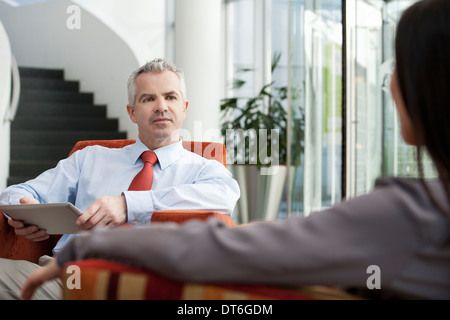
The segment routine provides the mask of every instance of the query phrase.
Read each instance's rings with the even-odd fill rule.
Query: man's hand
[[[13,220],[12,218],[8,218],[8,224],[15,229],[15,235],[22,236],[27,239],[33,241],[42,241],[48,239],[49,237],[45,230],[40,229],[36,226],[26,226],[20,221]],[[39,201],[31,197],[24,197],[20,199],[20,204],[35,204],[39,203]]]
[[[78,218],[76,222],[80,229],[84,230],[88,230],[96,226],[100,226],[113,227],[123,225],[127,220],[127,210],[126,201],[124,196],[106,196],[98,199],[86,209],[86,211]]]
[[[43,267],[37,270],[28,277],[21,291],[21,298],[27,300],[31,299],[35,291],[45,282],[53,279],[61,275],[62,270],[59,266],[56,259],[54,259]]]

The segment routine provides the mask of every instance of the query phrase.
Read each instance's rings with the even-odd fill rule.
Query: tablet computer
[[[22,221],[25,225],[34,225],[41,229],[45,229],[47,234],[74,234],[81,231],[75,223],[77,219],[82,213],[74,206],[70,203],[50,203],[46,204],[29,204],[7,205],[0,205],[0,210],[13,219],[18,221]]]

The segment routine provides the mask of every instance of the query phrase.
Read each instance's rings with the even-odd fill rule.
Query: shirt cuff
[[[152,191],[126,191],[122,193],[125,196],[127,207],[128,220],[127,221],[130,225],[146,224],[150,223],[152,213],[155,211],[153,199],[153,195]]]

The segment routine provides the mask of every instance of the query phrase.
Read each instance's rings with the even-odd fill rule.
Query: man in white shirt
[[[88,230],[97,226],[115,227],[127,223],[134,225],[143,225],[149,223],[152,213],[157,210],[182,209],[210,210],[231,215],[240,194],[239,186],[225,167],[215,160],[208,160],[185,150],[181,143],[179,133],[187,113],[188,103],[183,74],[173,64],[161,59],[156,59],[140,68],[131,75],[128,84],[129,103],[127,109],[130,119],[138,126],[138,138],[136,143],[121,149],[111,149],[98,146],[88,147],[59,162],[56,167],[25,183],[7,188],[0,196],[0,204],[71,202],[84,213],[76,220],[81,230]],[[127,191],[131,182],[144,165],[139,156],[146,150],[154,150],[159,160],[154,166],[152,191]],[[8,270],[18,268],[17,262],[0,258],[0,295],[5,292],[5,298],[17,298],[20,292],[20,287],[13,287],[7,280],[10,276]],[[8,224],[14,228],[17,235],[23,236],[32,241],[41,241],[49,238],[44,230],[38,230],[36,226],[25,226],[20,222],[9,219]],[[54,250],[55,255],[74,235],[64,235],[58,243]],[[52,289],[35,298],[58,298],[59,293]],[[28,264],[24,276],[28,275],[32,267]]]

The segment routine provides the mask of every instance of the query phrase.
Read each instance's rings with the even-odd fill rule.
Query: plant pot
[[[263,175],[258,169],[256,165],[250,165],[246,164],[238,165],[234,164],[227,166],[240,186],[241,196],[237,203],[235,215],[238,223],[246,223],[254,221],[270,221],[277,220],[278,215],[280,210],[280,206],[286,181],[287,167],[281,164],[271,175]]]

